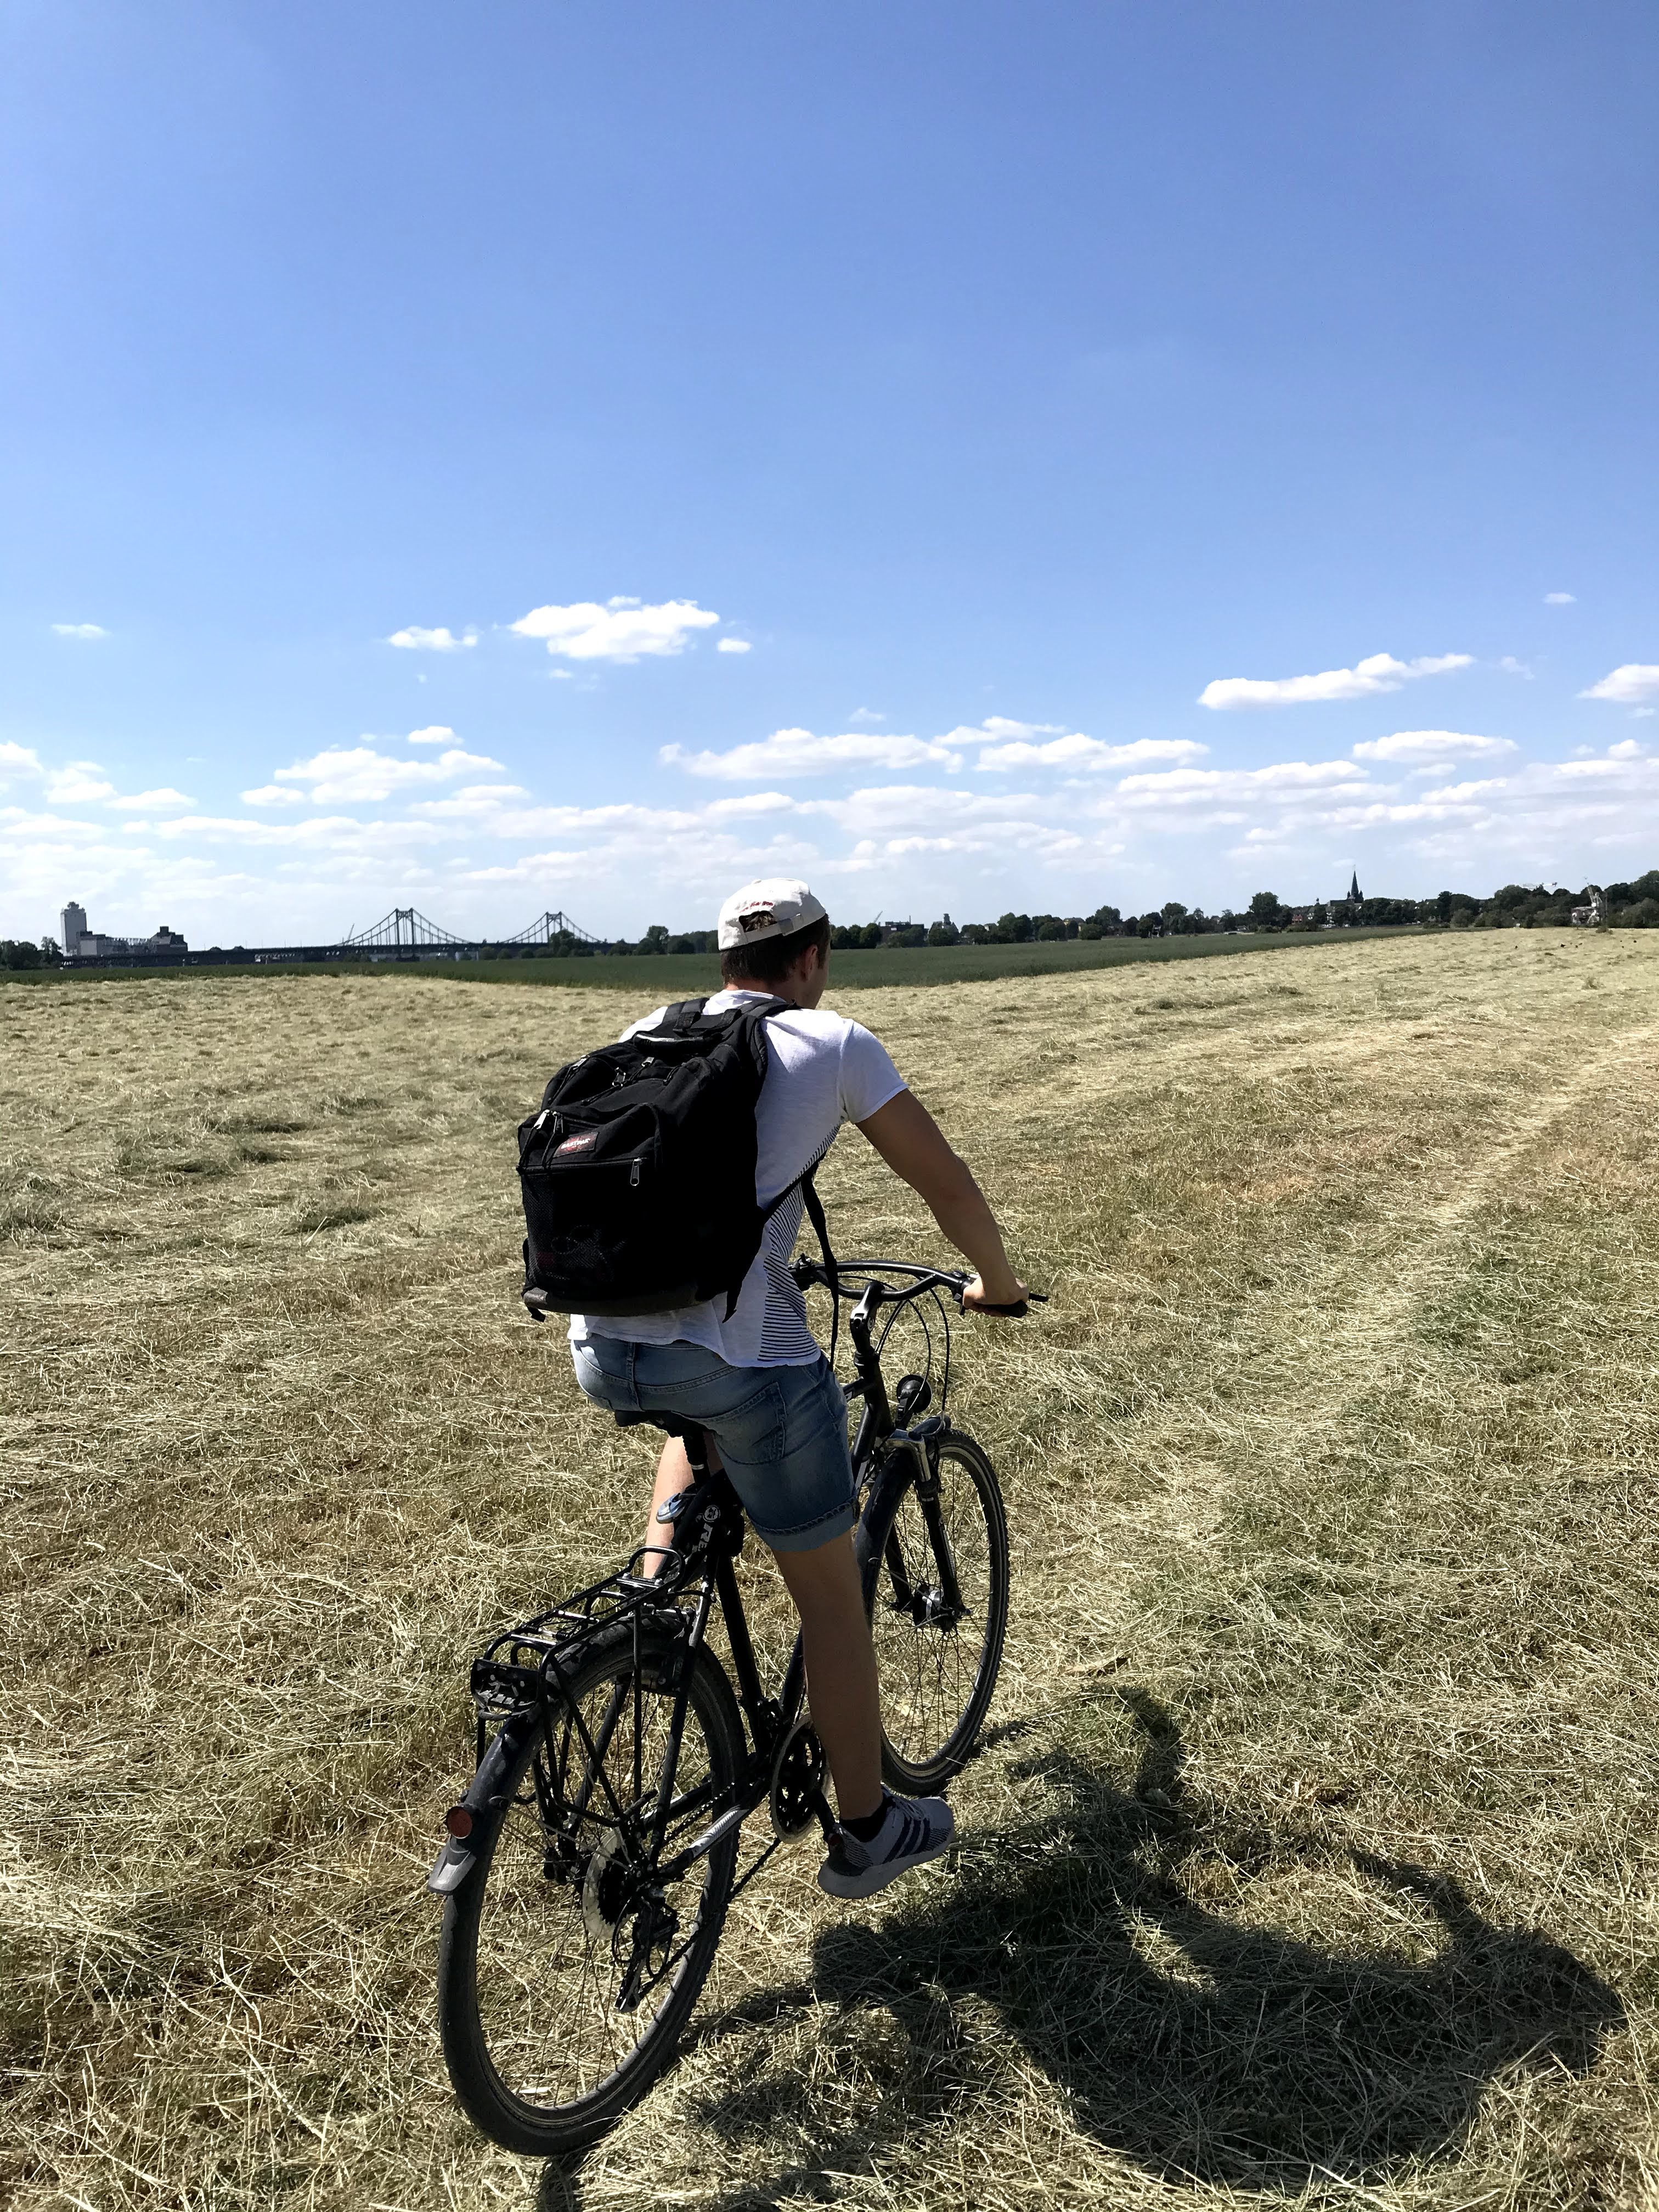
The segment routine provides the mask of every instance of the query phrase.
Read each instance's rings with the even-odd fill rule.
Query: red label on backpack
[[[597,1141],[598,1131],[590,1131],[569,1137],[556,1147],[553,1157],[557,1158],[586,1151],[593,1147]]]

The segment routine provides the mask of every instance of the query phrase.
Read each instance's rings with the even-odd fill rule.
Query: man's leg
[[[658,1509],[691,1485],[691,1471],[684,1444],[679,1437],[668,1437],[659,1455],[642,1544],[654,1549],[656,1556],[648,1556],[643,1563],[643,1571],[647,1577],[654,1577],[665,1563],[662,1555],[672,1540],[672,1526],[656,1521]],[[711,1438],[708,1441],[711,1465],[719,1465]]]
[[[874,1813],[882,1802],[878,1695],[876,1665],[850,1533],[808,1551],[773,1553],[801,1620],[812,1721],[828,1760],[842,1818],[860,1819]],[[669,1437],[659,1455],[644,1541],[647,1546],[665,1547],[671,1531],[656,1521],[656,1510],[691,1483],[690,1463],[682,1439]],[[664,1565],[660,1555],[646,1559],[645,1572],[653,1576]],[[707,1440],[711,1467],[720,1464],[712,1437]]]
[[[864,1820],[881,1808],[880,1731],[877,1668],[850,1534],[843,1534],[811,1550],[774,1553],[801,1620],[812,1723],[827,1757],[842,1820]]]

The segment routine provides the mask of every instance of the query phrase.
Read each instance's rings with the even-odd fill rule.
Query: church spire
[[[1362,896],[1358,884],[1356,869],[1352,875],[1348,898],[1354,905],[1361,902]]]

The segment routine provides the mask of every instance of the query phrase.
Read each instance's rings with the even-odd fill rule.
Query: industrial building
[[[188,950],[187,941],[163,923],[149,938],[133,938],[105,934],[91,931],[85,909],[78,902],[70,901],[60,912],[62,951],[65,960],[99,958],[118,954],[155,952],[181,954]]]

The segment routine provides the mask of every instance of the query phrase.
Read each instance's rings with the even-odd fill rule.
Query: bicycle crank
[[[774,1759],[769,1806],[774,1834],[781,1840],[788,1840],[805,1832],[816,1819],[822,1824],[829,1816],[823,1792],[826,1762],[823,1749],[809,1719],[801,1719],[787,1732]]]

